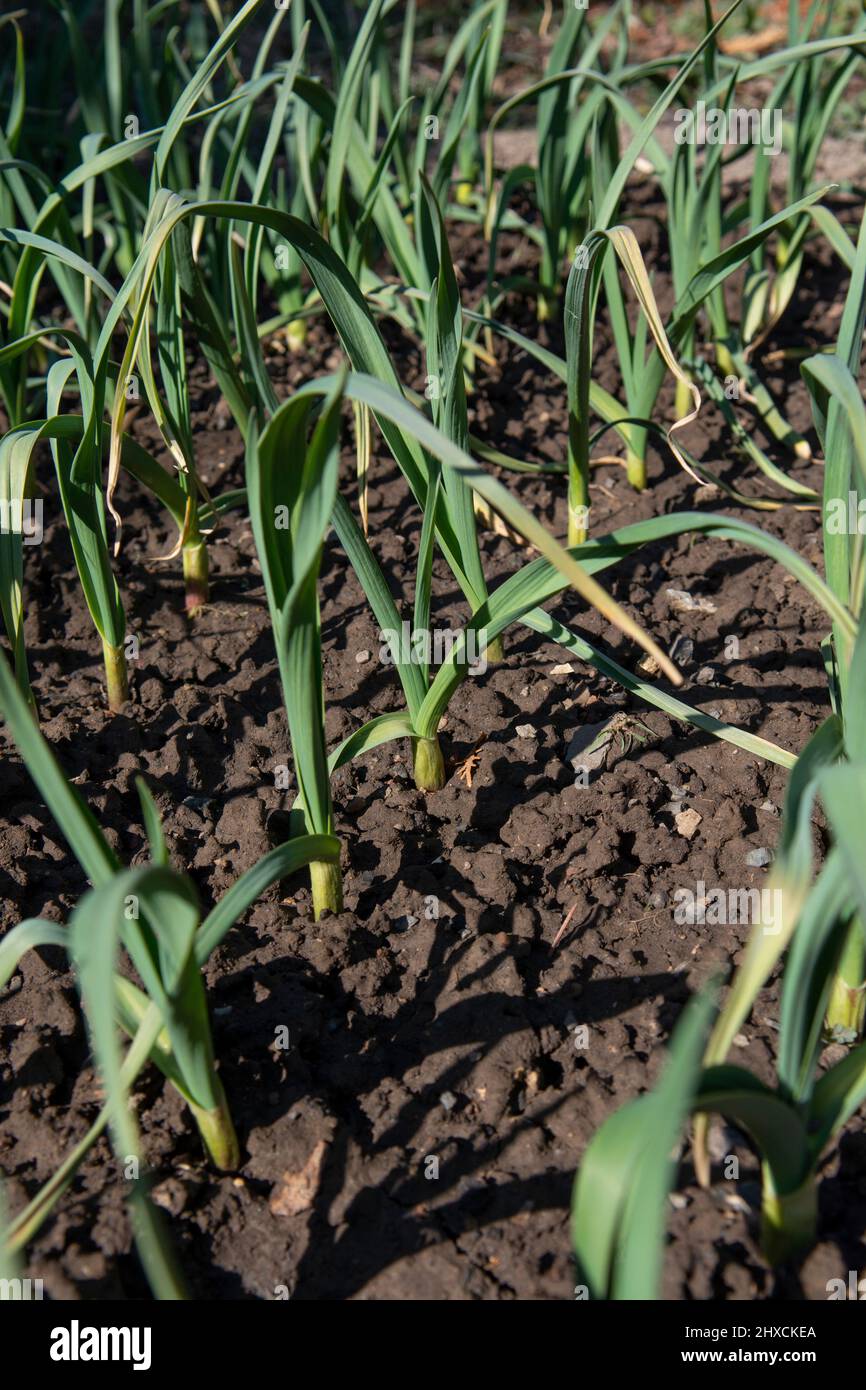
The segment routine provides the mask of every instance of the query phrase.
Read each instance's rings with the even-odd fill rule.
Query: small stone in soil
[[[694,808],[690,808],[682,811],[675,816],[675,822],[678,833],[687,839],[691,839],[695,833],[702,820],[701,815]]]
[[[694,649],[694,642],[689,638],[677,636],[669,650],[670,658],[681,665],[687,665],[692,660]]]
[[[724,1197],[725,1204],[731,1209],[745,1214],[749,1214],[749,1207],[747,1202],[737,1193],[727,1193]]]
[[[516,727],[516,732],[519,738],[528,739],[534,737],[536,733],[535,728],[530,724],[524,724]]]
[[[745,863],[748,867],[759,868],[765,867],[771,862],[772,856],[769,850],[763,846],[748,852],[745,858]]]
[[[665,591],[667,597],[670,601],[670,607],[675,611],[701,612],[712,613],[716,612],[716,605],[708,598],[693,595],[683,590],[669,588]]]
[[[150,1195],[153,1202],[176,1217],[180,1215],[186,1205],[188,1195],[186,1189],[182,1183],[175,1179],[169,1178],[152,1189]]]
[[[439,1099],[442,1106],[449,1113],[455,1106],[457,1102],[456,1096],[450,1091],[441,1092]]]
[[[297,1172],[285,1172],[280,1182],[273,1188],[269,1201],[270,1210],[274,1216],[291,1216],[299,1214],[312,1206],[318,1189],[321,1169],[327,1143],[322,1140],[317,1143],[303,1168]]]
[[[357,664],[364,664],[370,661],[371,657],[370,650],[364,649],[356,653],[355,660]]]

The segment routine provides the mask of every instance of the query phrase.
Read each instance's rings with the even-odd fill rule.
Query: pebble
[[[366,649],[356,652],[355,660],[357,664],[364,664],[370,661],[371,657],[371,652]]]
[[[701,815],[694,808],[690,808],[681,812],[675,816],[675,822],[678,833],[687,839],[691,839],[696,832],[702,820]]]
[[[681,611],[715,613],[716,605],[708,598],[693,595],[683,590],[668,588],[665,592],[674,611]]]
[[[327,1143],[321,1139],[315,1146],[303,1168],[295,1172],[285,1172],[280,1182],[273,1187],[269,1201],[269,1207],[272,1214],[281,1217],[291,1217],[310,1209],[313,1205],[319,1184],[321,1170]]]
[[[574,669],[571,663],[563,663],[551,668],[549,674],[552,676],[562,676],[569,675],[574,673]]]
[[[766,847],[760,847],[749,852],[745,857],[745,863],[748,867],[759,868],[765,867],[772,861],[772,854]]]
[[[457,1102],[456,1096],[451,1091],[445,1091],[440,1094],[439,1101],[446,1112],[450,1112],[455,1106]]]
[[[726,1193],[724,1196],[724,1201],[727,1206],[735,1211],[748,1215],[749,1211],[748,1203],[737,1193]]]
[[[175,1217],[179,1216],[187,1205],[188,1193],[186,1187],[178,1179],[168,1178],[161,1183],[152,1188],[150,1195],[152,1201]]]
[[[681,665],[686,665],[692,660],[694,649],[694,644],[691,638],[677,636],[669,650],[669,656],[673,660]]]
[[[527,739],[535,737],[536,731],[534,727],[530,724],[524,724],[516,727],[516,732],[519,738]]]

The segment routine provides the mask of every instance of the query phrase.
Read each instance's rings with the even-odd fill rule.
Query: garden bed
[[[436,793],[415,790],[405,745],[386,745],[336,774],[334,792],[345,879],[345,912],[313,923],[306,874],[269,889],[206,967],[219,1067],[242,1144],[240,1171],[220,1176],[207,1167],[187,1110],[151,1070],[133,1091],[145,1149],[193,1294],[203,1298],[568,1299],[573,1292],[567,1217],[574,1174],[588,1140],[609,1113],[657,1079],[668,1038],[689,994],[739,961],[750,927],[677,923],[674,894],[701,881],[760,888],[767,874],[746,856],[776,845],[786,772],[650,709],[524,629],[509,630],[504,661],[462,684],[442,728],[448,782]],[[292,764],[264,592],[248,519],[231,512],[212,540],[212,601],[196,618],[185,618],[178,562],[157,562],[173,541],[162,515],[125,484],[117,494],[125,532],[118,572],[139,654],[131,664],[132,706],[119,716],[104,710],[92,634],[61,521],[46,504],[46,542],[28,556],[28,640],[42,730],[125,861],[146,858],[133,776],[142,771],[162,813],[170,849],[190,870],[206,905],[284,834],[289,792],[275,786],[275,769]],[[779,566],[724,541],[695,537],[647,547],[616,571],[611,590],[668,651],[678,639],[686,700],[797,751],[827,711],[819,646],[827,620]],[[857,1119],[821,1171],[821,1240],[804,1264],[771,1272],[757,1248],[758,1165],[740,1134],[715,1124],[711,1151],[740,1157],[740,1179],[700,1190],[686,1165],[670,1214],[664,1296],[684,1299],[826,1298],[826,1280],[862,1261],[864,1133]],[[56,949],[28,953],[0,1006],[0,1157],[14,1214],[95,1118],[101,1098],[71,980]],[[28,1269],[55,1299],[143,1296],[112,1151],[103,1137],[61,1207],[30,1247]],[[360,586],[333,537],[327,545],[320,583],[328,744],[400,701]],[[16,755],[7,751],[0,874],[15,917],[65,917],[86,886]],[[500,343],[498,369],[484,368],[469,413],[476,434],[521,458],[563,460],[567,427],[563,386],[515,348]],[[377,440],[369,495],[371,540],[388,579],[411,587],[422,520],[395,465]],[[651,454],[651,489],[639,496],[612,465],[593,470],[595,533],[690,504],[695,487],[666,452]],[[215,493],[243,483],[242,445],[202,364],[194,366],[194,426],[201,475]],[[830,262],[809,253],[800,297],[767,350],[831,338],[839,286]],[[299,354],[273,340],[267,366],[281,396],[337,361],[328,320],[317,320]],[[775,1052],[777,990],[773,983],[737,1040],[738,1059],[769,1081]],[[566,756],[573,731],[619,714],[622,729],[587,787],[578,786]],[[563,479],[509,475],[509,485],[560,536],[566,527]],[[812,512],[785,511],[760,522],[820,566],[820,524]],[[634,650],[572,595],[555,610],[630,664]],[[479,290],[480,242],[456,228],[452,251],[468,306]],[[768,380],[795,427],[809,430],[808,400],[793,371],[775,377]],[[424,388],[418,347],[390,326],[385,333],[405,386]],[[493,586],[521,561],[511,542],[486,532],[481,551]],[[433,579],[439,625],[464,620],[451,573],[437,560]],[[710,412],[702,424],[703,458],[725,475],[732,445]],[[647,236],[662,208],[633,192],[628,221]],[[617,388],[607,329],[598,337],[597,378]],[[708,599],[713,612],[680,613],[669,588]],[[160,438],[142,416],[129,429],[157,452]],[[684,808],[701,817],[689,838],[676,827]],[[347,437],[342,467],[350,496],[355,460]],[[503,267],[527,254],[506,237]]]

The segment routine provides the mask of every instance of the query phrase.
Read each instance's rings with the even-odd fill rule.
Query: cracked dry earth
[[[344,843],[345,913],[314,924],[302,876],[268,891],[207,965],[217,1055],[244,1152],[237,1176],[210,1173],[180,1099],[150,1069],[134,1089],[145,1149],[193,1295],[204,1298],[571,1299],[575,1280],[567,1229],[572,1176],[594,1130],[615,1108],[657,1080],[669,1036],[689,994],[739,959],[749,927],[676,924],[673,893],[698,883],[760,888],[767,870],[746,867],[747,854],[776,844],[785,772],[645,707],[577,662],[520,627],[507,633],[505,661],[460,688],[441,731],[450,777],[440,793],[415,791],[404,745],[387,745],[335,776],[337,826]],[[126,861],[146,855],[133,777],[141,769],[160,806],[175,863],[188,867],[208,905],[284,832],[288,793],[275,789],[275,769],[291,760],[265,601],[248,522],[236,512],[212,540],[213,603],[193,622],[185,618],[177,566],[153,561],[172,544],[164,519],[127,489],[119,578],[140,650],[129,714],[109,718],[102,706],[97,648],[49,491],[45,544],[28,555],[28,640],[44,734]],[[796,751],[826,711],[821,612],[776,564],[723,541],[687,538],[647,548],[605,578],[609,587],[667,648],[679,639],[686,699]],[[714,1155],[738,1154],[741,1178],[698,1190],[686,1152],[670,1214],[663,1294],[672,1298],[825,1298],[825,1281],[863,1264],[866,1135],[856,1120],[821,1172],[821,1242],[802,1266],[770,1272],[755,1243],[758,1165],[738,1133],[714,1127]],[[0,1162],[12,1211],[20,1209],[94,1117],[100,1100],[72,980],[57,950],[30,952],[0,1000]],[[132,1249],[116,1165],[103,1139],[29,1250],[29,1270],[55,1299],[147,1296]],[[361,590],[330,538],[321,581],[328,737],[332,743],[400,699]],[[28,915],[68,916],[85,882],[13,750],[6,749],[0,865],[6,926]],[[473,428],[498,447],[533,458],[564,458],[566,433],[563,388],[516,351],[503,348],[500,369],[479,383]],[[370,536],[393,589],[410,599],[421,521],[390,458],[380,449],[373,465]],[[661,511],[723,504],[701,496],[670,460],[652,455],[650,491],[638,497],[611,465],[594,473],[594,525],[598,532]],[[242,483],[242,449],[201,369],[197,435],[202,474],[215,489]],[[809,259],[800,321],[789,316],[771,347],[832,336],[826,307],[841,291],[826,263]],[[575,730],[617,714],[640,717],[639,737],[614,739],[587,787],[578,787],[565,755]],[[775,1051],[776,985],[772,982],[738,1041],[738,1060],[769,1080]],[[283,391],[336,362],[333,339],[320,324],[300,356],[273,350],[269,366]],[[524,501],[563,534],[563,479],[508,475]],[[616,633],[566,594],[553,609],[632,666],[638,658]],[[821,545],[814,515],[785,512],[760,519],[818,565]],[[728,478],[744,469],[710,406],[698,442],[704,457]],[[525,559],[507,539],[484,535],[485,564],[494,584]],[[439,628],[465,617],[449,573],[437,564],[433,594]],[[794,374],[766,376],[798,427],[808,427],[808,406]],[[410,386],[424,379],[416,347],[385,329]],[[715,611],[678,612],[669,587],[707,599]],[[609,343],[600,331],[596,374],[614,390]],[[475,251],[461,242],[461,270],[471,295]],[[156,438],[143,416],[133,426],[144,443]],[[355,467],[346,431],[346,487]]]

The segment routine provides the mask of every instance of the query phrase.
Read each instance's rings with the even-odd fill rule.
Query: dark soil
[[[239,1174],[219,1177],[206,1167],[187,1109],[152,1068],[139,1079],[134,1099],[156,1188],[194,1295],[204,1298],[570,1299],[575,1281],[567,1228],[571,1183],[587,1142],[606,1116],[657,1080],[669,1036],[690,994],[738,960],[750,928],[677,925],[672,904],[678,887],[760,887],[767,871],[745,866],[750,849],[775,847],[786,772],[643,706],[572,659],[572,674],[552,674],[569,655],[519,627],[508,632],[505,661],[462,685],[441,730],[450,772],[445,790],[426,796],[413,788],[405,745],[388,745],[336,775],[334,790],[346,885],[346,912],[313,924],[303,876],[270,890],[207,965],[217,1055],[244,1151]],[[178,562],[158,563],[174,541],[163,517],[127,488],[118,576],[139,650],[129,713],[111,718],[104,708],[97,641],[82,601],[46,458],[46,542],[28,553],[27,636],[44,734],[123,858],[136,863],[147,856],[133,776],[141,770],[158,801],[175,863],[191,873],[207,906],[269,847],[293,793],[275,789],[275,769],[292,761],[265,600],[248,521],[236,512],[212,539],[212,602],[197,619],[186,618]],[[665,647],[687,637],[682,698],[797,751],[827,711],[820,610],[780,567],[729,543],[698,538],[649,547],[604,580]],[[771,1272],[756,1246],[759,1167],[740,1134],[715,1126],[714,1155],[738,1154],[741,1176],[698,1189],[686,1152],[670,1217],[664,1295],[684,1299],[826,1298],[826,1282],[864,1264],[866,1136],[858,1119],[822,1168],[820,1242],[802,1267]],[[0,1159],[12,1211],[19,1210],[95,1118],[100,1099],[72,979],[56,949],[29,953],[0,1000]],[[132,1249],[117,1163],[103,1139],[30,1249],[29,1271],[53,1298],[140,1297],[147,1292]],[[321,583],[329,741],[401,702],[363,595],[332,537]],[[35,914],[66,920],[86,884],[13,749],[3,759],[5,803],[0,844],[5,926]],[[473,429],[514,456],[563,461],[566,441],[564,388],[523,355],[500,343],[500,368],[479,378]],[[380,446],[373,467],[370,536],[394,592],[410,603],[421,519],[391,458]],[[651,488],[637,496],[613,465],[594,473],[595,533],[659,512],[724,505],[697,490],[668,454],[651,453]],[[833,340],[844,283],[810,252],[801,295],[767,349]],[[243,483],[241,444],[202,368],[195,426],[201,471],[214,491]],[[619,712],[641,718],[583,789],[564,757],[573,731]],[[712,468],[760,495],[769,489],[736,455],[715,411],[709,405],[691,443]],[[282,392],[338,361],[330,326],[319,323],[301,353],[272,350],[270,369]],[[777,991],[772,983],[738,1041],[737,1060],[771,1080],[776,1047]],[[564,534],[564,479],[502,474],[530,508]],[[554,610],[634,669],[640,654],[570,595]],[[757,519],[820,566],[818,518],[786,509]],[[292,1217],[275,1214],[284,1173],[297,1174],[311,1161],[322,1164],[309,1208]],[[808,402],[790,364],[765,369],[770,386],[798,428],[809,428]],[[528,558],[504,537],[484,535],[485,567],[494,585]],[[434,597],[437,627],[457,626],[467,616],[447,570],[437,564]],[[481,259],[473,234],[455,231],[455,253],[470,304],[478,293]],[[418,349],[389,323],[384,329],[406,385],[423,386]],[[674,612],[668,587],[710,599],[716,612]],[[617,390],[608,336],[599,330],[596,378]],[[650,247],[662,209],[634,200],[644,247]],[[500,314],[535,334],[531,308],[515,299]],[[691,840],[678,833],[673,816],[682,805],[702,817]],[[526,246],[504,239],[504,256],[527,271]],[[133,426],[144,443],[158,438],[143,416]],[[739,638],[739,659],[727,659],[725,636]],[[347,429],[346,487],[355,470]],[[274,1046],[278,1028],[289,1029],[289,1049]]]

